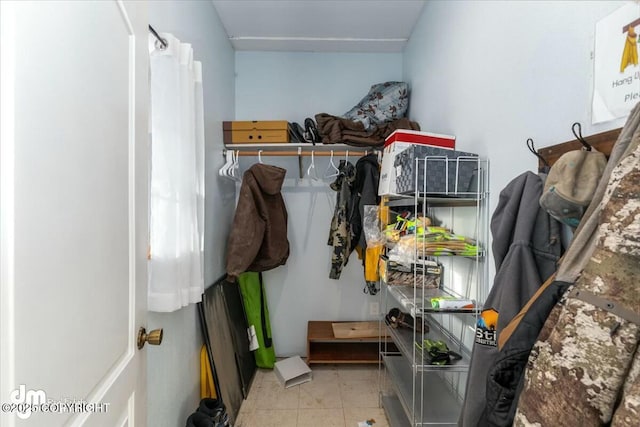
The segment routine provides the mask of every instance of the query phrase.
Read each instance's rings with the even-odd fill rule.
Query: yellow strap
[[[378,281],[380,276],[379,277],[378,263],[383,247],[382,245],[378,245],[380,246],[367,247],[366,251],[365,262],[365,281]]]
[[[207,383],[206,379],[207,373],[207,354],[206,347],[204,344],[201,349],[200,356],[200,399],[207,397]]]
[[[217,398],[210,364],[207,351],[205,344],[201,347],[200,358],[200,395],[201,399],[209,397],[212,398]]]

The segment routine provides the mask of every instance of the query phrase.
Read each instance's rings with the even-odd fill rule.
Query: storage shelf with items
[[[435,370],[466,371],[469,366],[471,354],[462,344],[458,339],[436,322],[432,322],[428,320],[423,320],[424,324],[430,330],[424,335],[433,341],[444,342],[449,350],[455,352],[457,356],[450,358],[450,362],[442,365],[431,362],[429,353],[425,346],[416,341],[414,334],[410,329],[388,327],[387,332],[392,339],[394,344],[402,355],[408,359],[413,359],[416,370]]]
[[[441,288],[435,289],[426,289],[417,295],[413,294],[413,286],[400,286],[388,285],[383,280],[382,285],[389,294],[410,313],[414,316],[426,313],[468,313],[475,314],[481,310],[475,301],[471,302],[453,294]],[[444,300],[442,299],[458,303],[458,305],[441,308],[440,305],[445,305],[437,302]]]
[[[391,215],[385,230],[386,250],[380,261],[381,288],[380,305],[386,315],[382,323],[396,348],[390,348],[383,339],[380,344],[384,373],[381,385],[381,404],[393,426],[457,425],[464,395],[476,323],[488,290],[488,267],[486,254],[489,230],[488,199],[488,161],[476,156],[464,156],[455,158],[427,157],[413,158],[411,167],[397,168],[396,194],[384,197],[383,204],[398,214]],[[407,156],[415,156],[414,152],[408,150]]]
[[[382,394],[383,407],[386,413],[395,412],[399,409],[403,410],[405,418],[400,420],[398,425],[424,425],[428,424],[443,425],[456,425],[461,408],[462,402],[453,390],[448,380],[435,371],[424,371],[417,377],[412,369],[410,360],[401,355],[390,353],[383,353],[382,358],[388,375],[394,387],[395,394]],[[413,414],[413,421],[406,415]]]

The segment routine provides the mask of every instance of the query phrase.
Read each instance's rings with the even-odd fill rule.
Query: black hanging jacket
[[[369,205],[378,205],[380,201],[378,194],[378,187],[380,175],[378,162],[376,154],[370,154],[360,158],[356,164],[356,173],[351,196],[349,220],[352,234],[351,245],[352,251],[356,246],[360,246],[363,250],[366,249],[366,241],[363,229],[364,206]]]

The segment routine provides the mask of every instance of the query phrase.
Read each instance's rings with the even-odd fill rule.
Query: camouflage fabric
[[[349,162],[341,160],[338,169],[340,172],[336,179],[330,186],[333,190],[337,192],[335,209],[330,228],[328,244],[333,247],[331,262],[331,268],[329,277],[332,279],[339,279],[343,267],[347,264],[350,253],[352,249],[351,240],[351,233],[348,220],[349,202],[351,199],[352,186],[355,179],[355,167]]]
[[[622,427],[636,427],[640,419],[640,352],[636,350],[636,354],[630,371],[625,383],[622,399],[615,412],[611,426]]]
[[[612,172],[603,198],[595,249],[574,287],[554,309],[530,355],[514,423],[517,426],[561,426],[638,425],[638,366],[632,369],[640,338],[640,325],[621,316],[624,310],[637,317],[640,310],[640,288],[637,281],[640,276],[640,163],[640,128],[638,128],[622,158]],[[610,302],[610,308],[585,301],[584,294],[591,294]],[[612,421],[617,408],[620,414]],[[581,291],[581,295],[575,296],[574,291]]]

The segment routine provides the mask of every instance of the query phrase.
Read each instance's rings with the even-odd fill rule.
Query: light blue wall
[[[257,120],[282,119],[301,123],[306,118],[322,112],[335,115],[340,115],[346,112],[365,96],[372,84],[388,80],[401,79],[402,54],[306,53],[282,52],[241,52],[236,52],[236,120]]]
[[[222,165],[222,120],[233,120],[235,96],[234,91],[234,53],[212,3],[203,1],[154,1],[149,3],[149,22],[158,32],[170,32],[183,41],[193,44],[195,59],[202,62],[203,74],[205,133],[205,183],[206,187],[205,228],[205,286],[209,285],[224,273],[224,250],[235,201],[233,184],[218,177],[217,172]],[[148,329],[164,328],[164,340],[160,347],[151,346],[146,349],[148,358],[148,425],[156,427],[172,427],[184,425],[189,414],[195,410],[199,401],[200,374],[199,355],[202,340],[196,305],[191,305],[173,313],[148,313]]]
[[[581,122],[584,136],[623,126],[623,120],[592,126],[590,113],[593,63],[591,57],[596,22],[626,3],[609,1],[428,1],[404,53],[403,76],[411,88],[410,117],[420,123],[424,130],[457,135],[457,148],[488,156],[491,163],[491,212],[495,208],[499,193],[513,178],[527,170],[537,171],[537,159],[526,149],[525,140],[531,136],[538,148],[574,139],[570,126],[576,121]]]
[[[363,293],[363,267],[354,252],[339,281],[329,279],[331,248],[326,244],[335,201],[335,192],[329,189],[330,178],[315,183],[308,179],[297,179],[298,169],[297,158],[279,159],[268,157],[265,162],[285,167],[288,171],[283,194],[289,215],[288,237],[291,245],[291,254],[286,265],[264,274],[276,353],[280,356],[306,355],[306,329],[308,320],[364,320],[373,318],[369,313],[369,302],[379,300]],[[306,118],[322,112],[340,116],[366,95],[371,85],[381,82],[402,79],[402,54],[287,53],[263,52],[236,52],[236,120],[279,119],[302,122]],[[316,159],[317,174],[322,176],[327,168],[327,158]],[[256,158],[242,158],[241,168],[245,171]],[[304,171],[311,161],[304,157]]]

